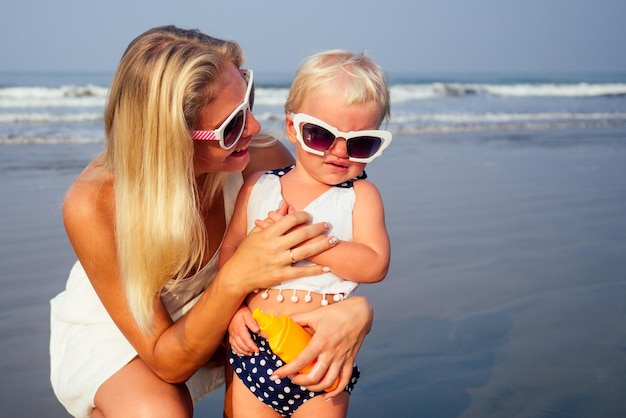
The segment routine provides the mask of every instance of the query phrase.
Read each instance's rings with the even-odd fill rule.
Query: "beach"
[[[383,196],[392,248],[391,268],[383,283],[360,286],[356,293],[368,297],[375,310],[375,322],[356,359],[362,373],[351,399],[349,417],[489,417],[625,417],[626,403],[621,393],[626,385],[626,81],[626,74],[533,76],[459,75],[446,77],[392,76],[392,145],[365,170]],[[103,145],[102,113],[110,74],[0,74],[0,318],[0,403],[3,417],[68,417],[52,392],[49,380],[49,300],[62,290],[75,257],[64,232],[61,214],[62,199],[70,184]],[[254,114],[268,132],[283,138],[283,105],[291,75],[265,76],[259,71]],[[222,389],[196,404],[195,417],[221,417]]]
[[[376,324],[359,357],[374,370],[364,373],[364,385],[355,394],[351,409],[352,416],[503,417],[519,416],[604,417],[624,416],[626,403],[619,394],[625,384],[624,325],[626,301],[626,189],[624,185],[626,154],[624,130],[578,130],[467,134],[406,139],[395,143],[399,159],[386,167],[400,167],[395,177],[383,167],[371,177],[380,177],[385,198],[393,251],[392,265],[388,279],[376,288],[362,288],[375,306]]]
[[[620,394],[626,383],[626,259],[626,131],[625,127],[599,129],[506,131],[396,136],[383,157],[368,166],[368,176],[379,187],[385,201],[387,223],[392,242],[392,265],[387,277],[381,284],[360,286],[358,293],[367,296],[375,308],[375,323],[357,359],[363,375],[351,398],[350,417],[507,417],[511,416],[614,417],[626,413],[626,402]],[[60,207],[64,192],[89,159],[101,148],[101,143],[3,144],[0,153],[0,228],[1,234],[0,267],[3,291],[0,295],[0,329],[2,333],[0,370],[3,417],[68,416],[54,397],[49,382],[49,299],[62,290],[74,257],[63,231]],[[221,390],[197,404],[195,417],[219,417]]]
[[[0,194],[2,201],[0,208],[0,279],[4,289],[0,294],[0,328],[2,335],[0,346],[0,375],[2,415],[8,417],[60,417],[69,416],[53,395],[49,381],[49,356],[48,352],[49,326],[49,299],[62,290],[74,256],[63,229],[60,208],[65,191],[86,161],[90,153],[84,145],[53,146],[47,145],[3,146],[0,152]]]

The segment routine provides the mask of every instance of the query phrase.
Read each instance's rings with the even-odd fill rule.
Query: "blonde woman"
[[[167,26],[149,30],[131,42],[121,60],[111,84],[105,112],[106,145],[102,153],[91,162],[67,192],[63,210],[66,231],[78,259],[70,273],[65,290],[51,301],[51,380],[56,396],[74,417],[193,417],[193,403],[224,382],[222,342],[230,320],[249,292],[290,279],[323,272],[323,266],[293,267],[292,255],[302,259],[319,254],[335,245],[325,234],[327,227],[323,222],[311,223],[307,212],[288,213],[285,207],[275,212],[243,242],[227,263],[217,270],[217,254],[232,213],[235,198],[248,173],[289,164],[293,158],[279,142],[252,139],[261,128],[251,112],[254,98],[253,71],[240,69],[244,58],[238,44],[213,38],[198,31]],[[314,311],[302,318],[317,334],[300,358],[276,372],[287,377],[317,357],[318,367],[308,375],[299,376],[297,382],[314,390],[325,387],[340,373],[345,387],[358,349],[372,324],[371,306],[362,298],[351,298],[348,302]]]

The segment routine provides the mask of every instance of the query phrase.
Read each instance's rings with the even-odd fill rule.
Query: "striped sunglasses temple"
[[[216,140],[215,132],[210,130],[206,131],[196,130],[192,132],[192,139],[195,140]]]

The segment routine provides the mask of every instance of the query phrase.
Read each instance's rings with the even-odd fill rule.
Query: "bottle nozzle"
[[[252,314],[253,318],[257,321],[261,330],[264,334],[269,336],[278,333],[282,326],[281,322],[278,318],[273,315],[265,313],[258,308],[255,308]]]

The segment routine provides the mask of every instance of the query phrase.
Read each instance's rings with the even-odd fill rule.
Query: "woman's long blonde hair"
[[[239,67],[244,59],[241,49],[237,43],[213,38],[198,31],[166,26],[151,29],[134,39],[125,51],[111,84],[105,112],[106,147],[99,158],[100,163],[114,174],[115,200],[115,232],[120,272],[132,314],[142,330],[150,331],[155,299],[168,280],[182,278],[199,269],[208,250],[208,241],[200,208],[210,204],[223,185],[226,173],[207,173],[199,186],[194,174],[193,145],[190,134],[203,108],[218,95],[214,84],[227,62]]]

